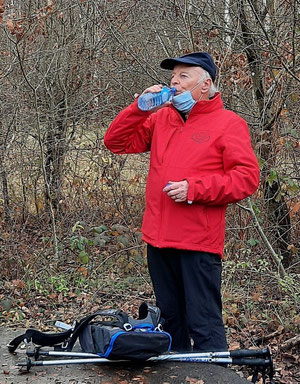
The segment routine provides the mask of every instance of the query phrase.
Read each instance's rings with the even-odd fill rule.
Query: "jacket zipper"
[[[170,197],[162,195],[161,200],[161,210],[160,221],[158,237],[157,245],[155,246],[160,247],[162,234],[162,227],[165,220],[164,221],[165,207],[165,199]],[[173,107],[170,108],[174,108],[174,109],[179,116],[179,119],[180,117],[182,123],[180,128],[178,129],[179,133],[179,135],[177,139],[176,150],[180,143],[180,138],[184,124],[186,123],[178,111]],[[167,160],[169,160],[167,165],[165,168],[163,178],[165,181],[166,168],[168,168],[170,161],[170,159]]]

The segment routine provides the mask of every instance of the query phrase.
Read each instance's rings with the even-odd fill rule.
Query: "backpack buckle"
[[[129,323],[124,323],[123,328],[126,332],[127,330],[127,332],[132,330],[133,329],[131,324]]]
[[[161,324],[159,323],[155,328],[154,330],[159,332],[163,332],[163,329]]]

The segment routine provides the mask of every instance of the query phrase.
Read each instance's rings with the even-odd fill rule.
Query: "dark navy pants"
[[[210,253],[164,248],[158,248],[148,245],[147,252],[149,273],[151,277],[158,306],[161,310],[162,316],[166,321],[163,329],[172,335],[172,351],[191,351],[191,339],[193,339],[193,351],[227,351],[227,345],[224,327],[222,319],[221,284],[222,261],[218,255]]]

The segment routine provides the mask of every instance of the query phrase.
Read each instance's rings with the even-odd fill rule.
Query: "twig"
[[[280,335],[284,332],[284,328],[283,326],[279,326],[277,330],[267,335],[264,335],[254,340],[255,344],[259,345],[260,344]]]
[[[187,28],[188,26],[188,32],[190,36],[190,40],[192,47],[193,51],[197,50],[195,48],[194,42],[193,31],[190,17],[189,6],[189,0],[186,0],[185,3],[186,12],[187,16],[188,23]]]
[[[255,212],[253,208],[251,199],[250,197],[246,200],[248,200],[248,207],[245,207],[239,204],[240,207],[245,210],[251,213],[252,218],[254,221],[255,227],[258,232],[269,250],[274,261],[278,268],[280,277],[283,278],[286,276],[286,272],[283,266],[280,258],[275,251],[266,236],[259,222]]]
[[[298,335],[285,341],[280,347],[281,350],[284,351],[285,351],[292,348],[297,345],[300,344],[300,334],[298,334]]]

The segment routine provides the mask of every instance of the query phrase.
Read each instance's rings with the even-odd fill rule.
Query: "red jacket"
[[[199,101],[193,108],[185,122],[174,106],[164,107],[155,113],[139,111],[136,101],[118,114],[106,133],[104,139],[105,145],[113,152],[119,154],[145,152],[151,150],[150,165],[146,188],[146,205],[142,229],[144,241],[154,246],[164,248],[175,248],[216,253],[222,256],[225,236],[225,212],[227,204],[241,200],[252,194],[257,189],[259,182],[259,166],[251,145],[247,123],[233,112],[224,109],[219,92],[214,98],[208,101]],[[175,202],[162,190],[169,181],[180,181],[185,179],[189,182],[188,197],[192,204]]]

